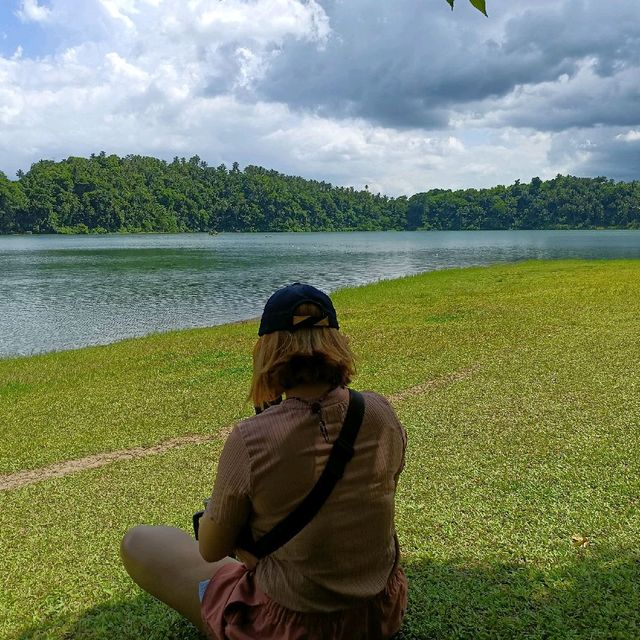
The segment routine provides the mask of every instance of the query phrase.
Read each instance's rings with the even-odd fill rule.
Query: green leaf
[[[486,6],[486,0],[470,0],[470,2],[475,8],[481,12],[487,17]],[[454,0],[446,0],[453,11],[454,5]]]
[[[486,8],[486,4],[485,0],[470,0],[470,1],[472,5],[486,16],[487,16]],[[450,3],[453,9],[453,0]]]

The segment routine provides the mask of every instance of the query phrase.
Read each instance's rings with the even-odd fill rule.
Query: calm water
[[[179,328],[206,326],[258,316],[268,295],[277,287],[299,279],[328,290],[424,271],[535,258],[640,258],[640,231],[471,231],[463,232],[404,232],[241,234],[118,235],[102,236],[0,236],[0,358],[112,342],[123,338]]]

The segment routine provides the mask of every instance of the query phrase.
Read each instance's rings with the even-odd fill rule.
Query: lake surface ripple
[[[467,231],[459,232],[376,232],[245,234],[145,234],[94,236],[0,236],[0,358],[114,342],[120,339],[174,329],[214,325],[259,316],[267,297],[278,287],[296,281],[309,282],[327,291],[424,271],[532,259],[581,258],[640,258],[640,231]]]

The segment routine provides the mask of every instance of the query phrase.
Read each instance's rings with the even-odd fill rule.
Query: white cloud
[[[124,26],[131,29],[135,28],[135,23],[127,14],[131,13],[134,14],[138,13],[135,0],[99,0],[99,4],[103,7],[107,14],[113,19],[121,21]]]
[[[328,19],[322,7],[314,0],[304,3],[297,0],[255,0],[248,2],[237,0],[227,0],[213,3],[206,0],[191,0],[189,5],[194,21],[176,21],[176,11],[180,15],[180,4],[174,8],[174,24],[190,24],[199,33],[220,41],[244,41],[249,40],[261,43],[281,42],[284,37],[291,36],[301,39],[309,39],[323,41],[329,33]]]
[[[493,98],[477,103],[472,103],[467,111],[458,112],[454,117],[459,124],[494,127],[510,126],[529,127],[545,130],[564,130],[569,128],[623,123],[627,120],[638,121],[637,101],[640,97],[638,89],[638,67],[622,67],[606,77],[602,77],[597,73],[595,59],[585,59],[579,63],[577,73],[571,77],[563,74],[553,81],[518,85],[504,97]]]
[[[105,55],[106,60],[111,66],[114,73],[114,77],[119,77],[128,82],[135,83],[139,86],[147,86],[149,82],[150,77],[148,73],[142,69],[130,63],[116,52],[110,52]]]
[[[615,139],[622,140],[628,142],[633,142],[640,141],[640,130],[633,129],[624,134],[618,134]]]
[[[268,63],[267,60],[268,56],[257,53],[246,47],[237,47],[236,54],[239,66],[239,70],[238,77],[234,86],[238,88],[250,89],[253,85],[255,81],[259,79],[263,76]]]
[[[618,127],[600,127],[595,129],[579,129],[572,131],[561,132],[555,136],[550,156],[554,161],[563,157],[572,168],[572,172],[578,175],[614,177],[621,180],[637,180],[640,163],[640,136],[636,130],[631,130],[624,134],[620,134]]]
[[[51,16],[51,11],[47,6],[39,5],[37,0],[22,0],[20,7],[16,13],[17,16],[22,20],[26,22],[45,22],[49,20]]]

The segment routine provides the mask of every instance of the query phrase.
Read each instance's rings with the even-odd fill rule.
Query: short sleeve
[[[239,530],[246,522],[251,511],[250,492],[251,481],[249,456],[241,434],[237,426],[229,436],[224,445],[219,462],[212,495],[204,514],[222,526]]]
[[[408,439],[406,430],[400,421],[395,410],[386,397],[376,394],[376,396],[386,408],[388,412],[387,419],[389,424],[393,426],[396,443],[400,448],[400,460],[399,465],[394,475],[394,481],[397,486],[400,475],[404,469],[405,465],[406,453]]]

